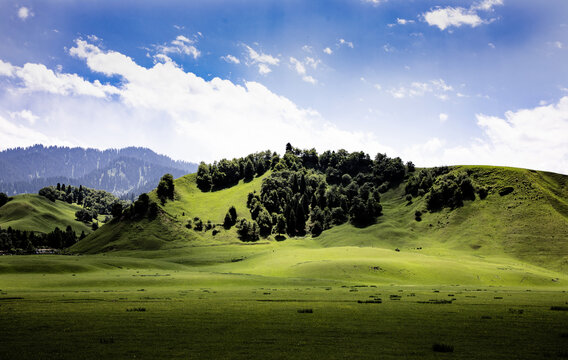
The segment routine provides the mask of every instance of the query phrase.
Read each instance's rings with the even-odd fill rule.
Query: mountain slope
[[[12,200],[0,208],[0,227],[4,229],[11,227],[14,229],[44,233],[52,232],[57,227],[64,231],[69,224],[78,235],[84,231],[86,235],[92,232],[91,227],[81,222],[75,220],[75,212],[82,208],[75,204],[70,204],[57,200],[53,202],[44,197],[33,194],[24,194],[14,196]]]
[[[72,252],[93,253],[112,250],[131,256],[168,258],[177,263],[218,265],[220,270],[245,273],[317,276],[336,273],[353,266],[360,269],[360,275],[389,279],[382,270],[388,263],[391,268],[389,276],[394,279],[419,282],[427,278],[452,279],[444,274],[452,269],[463,279],[477,276],[485,282],[505,284],[531,282],[548,283],[556,272],[568,274],[568,218],[565,205],[568,198],[566,176],[522,169],[473,166],[453,167],[452,172],[469,172],[476,185],[488,188],[490,193],[485,200],[466,201],[463,207],[452,210],[446,209],[436,212],[426,212],[425,196],[414,198],[410,204],[406,199],[403,184],[382,195],[383,214],[374,225],[362,228],[346,224],[326,230],[318,237],[289,239],[283,242],[274,242],[273,235],[251,247],[238,240],[235,229],[223,230],[214,237],[211,232],[198,232],[184,227],[188,220],[195,216],[217,223],[221,222],[229,205],[236,205],[240,216],[249,216],[243,207],[248,192],[260,189],[262,179],[257,178],[251,183],[240,183],[234,187],[216,192],[204,193],[197,190],[194,174],[175,180],[176,200],[166,202],[156,220],[130,221],[108,224],[73,247]],[[274,256],[273,251],[293,251],[286,257]],[[498,193],[505,187],[513,187],[513,192],[503,196]],[[415,210],[423,211],[422,221],[415,221]],[[533,278],[537,272],[548,275],[538,275],[538,281]],[[246,259],[227,266],[235,259]],[[441,264],[443,271],[434,269]],[[140,249],[155,250],[142,253]],[[151,198],[158,200],[152,192]]]
[[[43,187],[60,183],[85,186],[108,191],[120,196],[132,192],[137,194],[153,189],[163,174],[168,172],[177,177],[193,172],[198,168],[196,164],[173,160],[166,156],[157,154],[150,149],[133,147],[121,149],[109,149],[104,151],[93,149],[58,147],[45,147],[41,145],[36,145],[32,147],[11,149],[0,152],[0,190],[10,195],[25,193],[34,193]]]

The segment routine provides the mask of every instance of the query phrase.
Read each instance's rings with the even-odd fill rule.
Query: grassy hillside
[[[256,243],[246,244],[238,240],[234,229],[223,230],[214,237],[211,232],[197,232],[184,226],[194,216],[217,223],[221,222],[229,206],[235,205],[240,216],[249,216],[245,205],[248,192],[260,189],[262,177],[218,192],[204,193],[196,188],[194,174],[176,180],[176,201],[167,202],[156,220],[135,222],[127,221],[105,225],[101,229],[73,247],[72,252],[89,253],[114,251],[119,256],[152,258],[195,267],[207,266],[221,273],[244,273],[264,276],[341,279],[345,277],[355,280],[386,284],[392,282],[399,284],[451,283],[509,286],[537,285],[557,286],[556,278],[564,278],[568,271],[568,217],[566,212],[567,186],[566,176],[520,169],[464,166],[451,171],[469,171],[477,186],[487,187],[490,193],[485,200],[466,201],[462,208],[425,214],[425,197],[417,197],[410,203],[406,201],[403,185],[382,195],[383,214],[374,225],[362,228],[346,224],[325,231],[317,238],[306,237],[277,242],[271,236]],[[502,196],[498,192],[507,185],[514,188],[510,194]],[[423,211],[422,221],[415,221],[415,210]]]
[[[57,227],[64,231],[69,224],[78,235],[83,231],[87,234],[91,233],[91,228],[87,225],[81,222],[75,220],[75,212],[82,208],[77,205],[59,201],[52,202],[44,197],[33,194],[15,195],[12,200],[0,208],[0,227],[5,228],[11,227],[14,229],[47,233],[51,232]]]

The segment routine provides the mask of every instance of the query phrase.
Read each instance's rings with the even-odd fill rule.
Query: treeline
[[[60,250],[71,246],[86,236],[83,231],[79,237],[69,225],[66,229],[67,230],[63,231],[56,227],[55,230],[48,234],[38,233],[31,231],[25,231],[15,230],[10,227],[7,229],[0,228],[0,251],[12,254],[31,254],[35,253],[37,249],[44,248],[48,248]]]
[[[56,186],[51,186],[45,187],[39,190],[39,195],[43,196],[52,201],[60,200],[70,204],[75,203],[84,208],[84,211],[78,211],[76,215],[78,220],[86,222],[90,222],[94,218],[96,219],[99,214],[110,215],[113,213],[113,206],[116,211],[116,207],[126,208],[131,202],[126,200],[121,200],[112,194],[103,190],[97,190],[81,186],[77,187],[58,183]]]
[[[381,193],[401,183],[409,173],[414,172],[415,168],[411,162],[404,164],[400,158],[390,158],[383,154],[377,154],[374,159],[362,152],[327,151],[319,156],[315,149],[301,150],[287,144],[285,153],[281,158],[276,154],[271,155],[270,166],[274,173],[263,181],[260,193],[249,193],[247,203],[253,221],[242,219],[235,220],[230,210],[225,218],[225,226],[237,225],[239,237],[245,241],[256,241],[261,236],[272,234],[295,236],[302,236],[308,233],[317,237],[324,230],[349,221],[357,226],[366,226],[375,222],[382,213],[382,207],[380,203]],[[264,161],[268,161],[265,155]]]
[[[222,159],[221,161],[210,164],[200,163],[198,167],[196,178],[196,182],[199,189],[206,192],[218,190],[230,187],[235,185],[241,180],[250,181],[256,176],[261,176],[274,165],[278,158],[278,155],[269,151],[259,152],[260,153],[251,154],[243,158],[236,158],[232,160]]]

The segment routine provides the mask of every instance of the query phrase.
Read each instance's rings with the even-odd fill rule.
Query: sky
[[[121,1],[0,1],[0,150],[37,144],[109,148],[144,146],[178,160],[211,162],[269,149],[282,153],[288,141],[298,148],[315,148],[319,151],[342,149],[398,156],[419,166],[470,164],[512,166],[568,173],[568,2],[564,0],[350,0],[300,1],[252,0],[168,1],[130,0]]]

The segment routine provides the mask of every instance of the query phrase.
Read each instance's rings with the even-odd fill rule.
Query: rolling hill
[[[51,232],[57,227],[64,231],[69,224],[78,235],[82,232],[88,234],[92,232],[91,227],[86,224],[75,220],[75,212],[82,208],[76,204],[69,204],[65,202],[57,200],[53,202],[44,197],[33,194],[24,194],[14,196],[11,201],[0,208],[0,227],[6,229],[10,227],[24,231],[32,231],[46,234]]]
[[[389,284],[481,284],[497,286],[555,286],[568,280],[568,177],[563,175],[522,169],[480,166],[461,166],[451,168],[450,173],[468,173],[477,187],[489,189],[486,199],[466,200],[461,207],[431,212],[426,211],[426,194],[407,201],[403,183],[382,194],[383,215],[371,226],[357,227],[348,223],[325,230],[319,237],[305,236],[276,241],[274,234],[253,243],[244,243],[238,239],[236,229],[225,230],[220,226],[229,206],[235,206],[239,217],[251,218],[246,205],[247,194],[252,191],[260,192],[263,181],[271,176],[270,172],[247,183],[241,180],[236,186],[213,192],[202,192],[197,187],[195,173],[175,180],[175,200],[159,205],[160,211],[157,219],[127,220],[107,224],[71,248],[70,252],[83,254],[106,253],[115,256],[139,257],[186,265],[213,272],[285,278],[330,279]],[[195,217],[211,221],[218,233],[188,229],[185,225]],[[423,213],[421,221],[415,219],[417,209]],[[159,203],[156,193],[152,192],[149,198]],[[512,188],[511,192],[503,195],[503,188]]]

